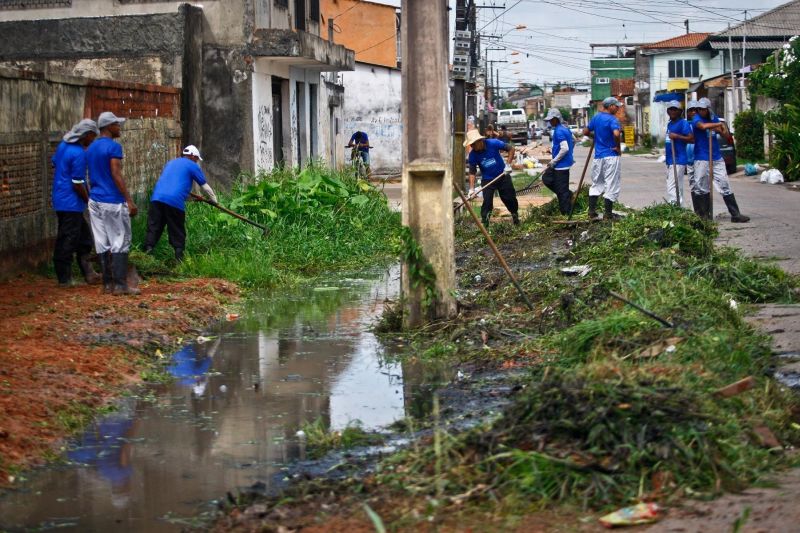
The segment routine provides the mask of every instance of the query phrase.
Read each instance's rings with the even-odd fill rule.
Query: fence
[[[8,277],[16,272],[43,262],[49,258],[56,232],[55,214],[50,205],[52,174],[50,159],[64,132],[83,117],[96,118],[101,111],[110,111],[127,119],[120,141],[124,148],[123,174],[130,190],[144,193],[158,176],[163,165],[179,153],[181,139],[179,90],[171,87],[51,76],[27,71],[0,69],[0,277]]]

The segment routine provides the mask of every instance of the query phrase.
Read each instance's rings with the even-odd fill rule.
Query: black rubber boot
[[[175,258],[177,262],[182,262],[184,253],[184,249],[180,248],[175,248],[174,253],[175,251]]]
[[[695,213],[698,217],[703,218],[703,208],[702,195],[697,194],[693,192],[691,194],[693,209]]]
[[[96,272],[94,270],[93,266],[89,260],[90,254],[87,253],[79,256],[78,261],[79,266],[86,283],[91,285],[98,284],[102,281],[102,276]]]
[[[620,218],[613,213],[613,208],[614,202],[608,199],[604,199],[604,220],[616,220]]]
[[[728,194],[730,195],[723,196],[723,198],[731,216],[731,222],[736,223],[745,223],[750,221],[750,218],[740,213],[734,194]]]
[[[100,262],[103,286],[103,293],[110,294],[112,293],[114,288],[112,268],[112,261],[110,252],[98,254]]]
[[[589,196],[588,201],[588,218],[591,220],[595,220],[599,218],[597,211],[597,206],[599,198],[598,196]]]
[[[518,215],[517,213],[513,213],[512,216],[512,220],[514,225],[518,225],[520,224],[520,220]]]
[[[711,201],[711,193],[707,193],[700,196],[702,203],[702,213],[701,218],[703,218],[710,221],[713,220],[713,217]]]
[[[128,253],[116,253],[112,255],[112,265],[114,284],[113,295],[133,295],[140,294],[139,289],[131,288],[128,285],[127,279],[128,269]]]

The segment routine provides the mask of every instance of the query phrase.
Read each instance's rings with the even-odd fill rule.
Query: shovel
[[[253,221],[237,213],[222,206],[221,205],[195,193],[190,193],[191,197],[198,201],[201,201],[210,205],[229,215],[254,226],[262,230],[265,237],[269,234],[269,228]]]

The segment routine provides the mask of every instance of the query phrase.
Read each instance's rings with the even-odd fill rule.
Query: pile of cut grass
[[[175,266],[165,232],[151,259],[134,254],[138,267],[145,274],[161,274],[168,272],[190,277],[216,277],[230,280],[249,287],[268,287],[293,284],[301,280],[336,271],[355,271],[386,261],[399,252],[400,214],[391,210],[384,194],[347,171],[340,172],[312,165],[302,169],[281,169],[249,179],[243,175],[242,180],[256,184],[236,186],[231,192],[220,195],[220,203],[270,228],[269,235],[265,237],[258,229],[233,218],[204,203],[188,201],[186,213],[187,247],[184,262]],[[145,209],[134,221],[134,244],[140,248],[146,233],[146,214]]]
[[[594,509],[627,504],[644,499],[666,499],[688,494],[714,495],[724,490],[739,490],[793,460],[778,450],[765,450],[753,430],[766,425],[786,445],[800,444],[800,421],[792,419],[800,410],[797,397],[767,377],[772,361],[768,338],[743,322],[747,303],[791,302],[798,282],[774,266],[742,256],[738,251],[713,246],[716,229],[687,211],[663,204],[635,212],[620,222],[558,231],[546,227],[552,204],[529,216],[520,228],[507,227],[495,233],[499,245],[513,261],[520,261],[520,249],[537,230],[554,240],[568,243],[547,271],[522,272],[519,279],[538,308],[534,315],[517,310],[521,303],[513,287],[504,280],[470,229],[462,230],[461,253],[470,249],[476,254],[463,262],[473,271],[461,273],[462,284],[475,285],[472,273],[477,270],[492,278],[468,303],[473,312],[415,337],[420,353],[427,345],[454,347],[445,357],[460,359],[514,358],[521,353],[538,354],[525,387],[495,423],[461,434],[439,433],[434,446],[405,451],[382,465],[379,480],[399,490],[453,501],[481,486],[481,494],[526,507],[572,501]],[[756,389],[726,400],[715,396],[716,389],[747,376],[755,377]],[[671,329],[607,295],[617,292],[677,325]],[[566,264],[588,264],[593,270],[585,277],[566,277],[558,271]],[[483,348],[484,342],[470,332],[489,332],[490,351]]]

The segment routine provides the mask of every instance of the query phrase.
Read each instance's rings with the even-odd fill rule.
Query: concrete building
[[[354,52],[319,37],[324,17],[318,0],[210,0],[194,5],[177,1],[103,0],[81,1],[44,0],[30,3],[31,7],[0,9],[0,66],[20,67],[57,74],[168,85],[181,89],[183,142],[198,144],[204,156],[204,168],[214,181],[230,184],[241,171],[252,172],[280,165],[300,165],[318,157],[336,163],[344,133],[335,126],[342,118],[343,88],[334,79],[322,73],[354,69]]]
[[[605,58],[594,58],[590,59],[591,82],[591,98],[592,102],[600,101],[612,95],[611,88],[611,80],[618,79],[626,79],[634,77],[634,57],[607,57]]]
[[[362,131],[368,134],[372,147],[370,151],[372,176],[387,178],[395,178],[401,176],[402,158],[401,73],[399,66],[399,16],[394,6],[359,0],[323,0],[323,10],[333,21],[333,41],[353,50],[355,55],[355,69],[341,74],[341,82],[344,89],[343,129],[344,143],[337,146],[342,157],[349,159],[349,151],[345,152],[344,146],[355,131]]]
[[[659,142],[664,140],[668,118],[666,114],[665,102],[658,102],[657,95],[666,93],[683,95],[678,99],[682,101],[687,99],[686,93],[693,82],[721,75],[724,67],[722,55],[704,46],[711,34],[707,33],[689,33],[669,39],[637,47],[637,88],[635,92],[636,124],[644,134],[648,134]]]

